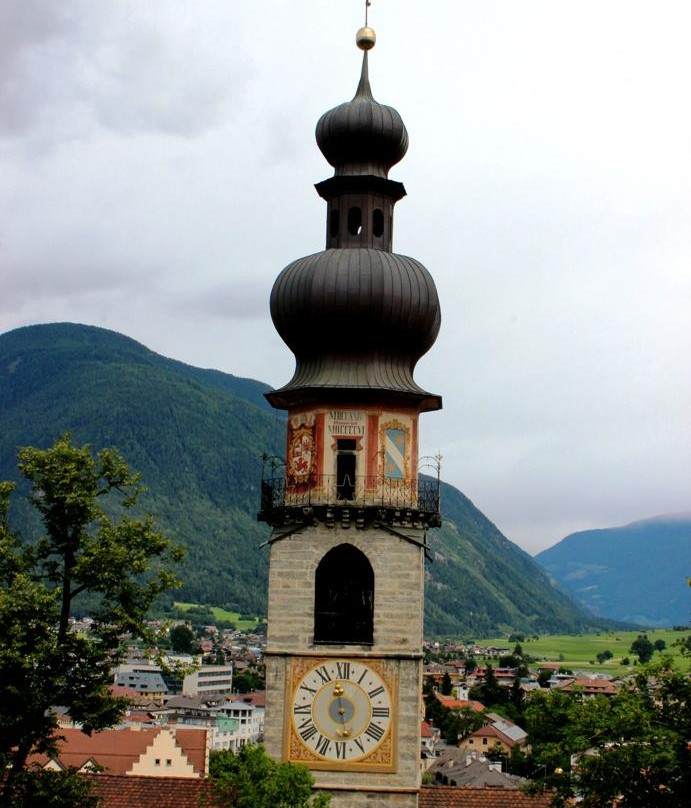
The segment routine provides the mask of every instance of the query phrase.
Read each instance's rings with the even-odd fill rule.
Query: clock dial
[[[393,716],[392,697],[384,672],[377,670],[376,664],[367,664],[359,660],[325,659],[311,666],[295,679],[290,707],[291,734],[308,755],[298,755],[291,758],[327,762],[355,763],[370,760],[379,749],[386,745],[391,758],[391,735]]]

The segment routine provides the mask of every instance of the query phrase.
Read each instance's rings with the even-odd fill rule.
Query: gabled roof
[[[618,692],[618,688],[609,680],[582,677],[578,677],[564,683],[555,685],[555,689],[561,690],[564,692],[575,692],[580,691],[589,695],[599,694],[608,695],[613,695]]]
[[[420,793],[419,808],[550,808],[552,795],[548,793],[533,795],[527,795],[519,790],[491,787],[481,788],[468,787],[423,786]]]
[[[58,742],[58,762],[63,767],[74,767],[79,770],[90,760],[105,768],[108,773],[125,775],[130,772],[161,732],[170,732],[170,730],[155,728],[153,729],[113,729],[96,732],[89,736],[78,729],[60,729],[60,735],[65,739]],[[197,729],[179,729],[175,731],[175,743],[189,762],[197,776],[202,776],[206,770],[206,731]],[[31,756],[30,762],[43,766],[50,763],[50,757],[45,754]]]
[[[472,738],[480,738],[482,737],[495,738],[510,747],[513,747],[518,741],[510,737],[504,732],[503,732],[494,725],[485,725],[472,733],[467,737]]]
[[[242,701],[253,705],[258,708],[265,708],[266,704],[266,691],[254,691],[236,696],[232,697],[237,701]]]
[[[445,708],[452,710],[459,710],[470,707],[471,708],[478,712],[485,712],[485,706],[479,701],[456,699],[450,696],[446,696],[437,692],[436,697]]]

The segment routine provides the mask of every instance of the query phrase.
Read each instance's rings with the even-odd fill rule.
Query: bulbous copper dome
[[[440,327],[440,311],[436,289],[430,274],[421,263],[412,258],[374,249],[332,249],[299,259],[285,268],[275,282],[271,296],[271,312],[275,327],[296,358],[296,369],[293,379],[279,391],[284,394],[300,388],[371,391],[385,391],[425,400],[429,395],[413,380],[413,370],[417,361],[434,343]]]
[[[368,77],[367,56],[365,52],[361,78],[354,98],[324,113],[317,123],[316,132],[317,143],[325,158],[336,170],[336,175],[349,174],[370,174],[386,177],[390,168],[402,159],[408,149],[408,134],[400,114],[394,108],[378,103],[373,97]]]

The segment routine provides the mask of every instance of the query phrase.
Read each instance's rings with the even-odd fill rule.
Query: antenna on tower
[[[365,27],[368,27],[368,12],[369,8],[372,4],[372,0],[365,0]]]

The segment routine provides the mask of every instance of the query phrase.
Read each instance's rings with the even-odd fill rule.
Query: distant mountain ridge
[[[617,527],[577,532],[567,536],[555,545],[537,554],[534,559],[568,591],[571,596],[594,615],[650,627],[684,625],[688,622],[691,605],[691,590],[686,582],[691,573],[691,513],[658,516]]]
[[[256,522],[262,452],[283,454],[285,416],[271,409],[261,395],[270,388],[261,382],[198,368],[160,356],[122,334],[90,326],[62,323],[23,327],[0,336],[0,479],[17,479],[15,460],[17,447],[24,445],[49,446],[62,431],[71,430],[77,443],[89,443],[95,448],[118,446],[133,469],[140,471],[149,491],[143,504],[165,531],[188,547],[188,557],[179,574],[184,583],[179,598],[227,606],[237,611],[264,614],[266,607],[267,551],[258,549],[269,533],[267,527]],[[597,623],[580,612],[528,555],[507,539],[460,491],[443,483],[442,506],[445,526],[428,534],[432,561],[426,568],[426,633],[488,636],[511,630],[554,632],[578,631]],[[34,535],[40,526],[19,491],[13,502],[12,524],[27,535]]]

